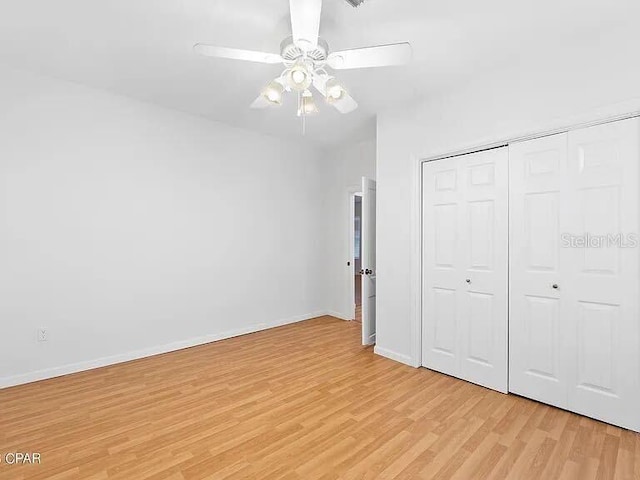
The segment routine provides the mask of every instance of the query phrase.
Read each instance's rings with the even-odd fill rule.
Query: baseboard
[[[325,311],[317,311],[309,314],[257,324],[240,329],[198,337],[163,345],[81,362],[59,366],[22,374],[0,378],[0,389],[34,382],[94,369],[184,349],[261,331],[307,320],[330,314]]]
[[[374,353],[376,354],[395,361],[405,364],[409,366],[414,367],[411,357],[408,355],[401,354],[385,348],[380,347],[376,345],[374,348]]]
[[[353,318],[349,318],[349,316],[335,311],[327,311],[326,314],[327,315],[346,321],[350,321],[354,320]]]

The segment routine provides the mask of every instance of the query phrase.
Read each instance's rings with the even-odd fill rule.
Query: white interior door
[[[566,384],[568,376],[567,364],[570,360],[561,340],[567,335],[565,318],[566,312],[562,312],[559,285],[563,283],[560,272],[567,266],[566,252],[560,246],[561,230],[571,212],[568,203],[566,187],[567,152],[568,134],[562,134],[514,144],[509,147],[510,165],[510,242],[511,248],[510,271],[510,305],[509,328],[510,344],[509,391],[566,409]]]
[[[640,127],[639,119],[630,119],[511,146],[511,243],[510,390],[514,392],[614,424],[640,431],[640,324],[638,306],[640,287],[638,246]]]
[[[584,239],[591,238],[589,247],[568,248],[569,257],[567,272],[560,285],[560,296],[566,296],[567,347],[575,361],[569,363],[568,405],[571,410],[628,428],[640,430],[640,319],[638,309],[638,296],[640,292],[637,242],[639,209],[638,202],[640,149],[640,120],[632,119],[569,132],[568,187],[573,215],[569,216],[565,231]]]
[[[423,263],[422,362],[425,367],[454,376],[460,376],[459,326],[463,293],[466,288],[464,268],[459,254],[463,247],[460,244],[462,236],[460,232],[464,208],[464,185],[460,157],[423,163]]]
[[[503,392],[507,392],[507,321],[508,289],[507,280],[508,258],[508,157],[506,147],[427,163],[423,168],[423,366]]]
[[[367,178],[362,179],[362,217],[361,226],[362,268],[363,272],[362,279],[362,345],[371,345],[375,343],[376,331],[376,182]]]

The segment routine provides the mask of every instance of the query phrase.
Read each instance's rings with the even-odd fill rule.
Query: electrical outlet
[[[49,331],[45,328],[39,328],[37,334],[38,342],[44,342],[48,341],[49,335]]]

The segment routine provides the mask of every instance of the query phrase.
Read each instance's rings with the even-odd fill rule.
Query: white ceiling
[[[199,42],[242,48],[279,52],[279,42],[290,33],[288,0],[0,0],[0,62],[17,67],[86,84],[238,126],[278,135],[301,136],[301,126],[292,101],[279,110],[254,111],[248,108],[264,84],[280,73],[281,67],[199,57],[192,52],[192,44]],[[560,48],[589,41],[606,32],[631,25],[637,21],[639,0],[368,0],[357,10],[342,0],[324,0],[321,33],[333,50],[410,40],[414,48],[414,62],[408,67],[338,72],[340,77],[360,104],[361,109],[344,117],[329,107],[322,108],[320,116],[308,120],[307,139],[329,146],[373,133],[375,113],[396,103],[430,95],[466,82],[482,72],[556,51]]]

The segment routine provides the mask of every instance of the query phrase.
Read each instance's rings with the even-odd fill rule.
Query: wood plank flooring
[[[0,391],[0,452],[41,452],[43,464],[18,467],[0,463],[0,479],[164,480],[215,479],[580,479],[640,479],[640,435],[515,396],[507,396],[424,369],[414,369],[374,355],[371,349],[359,346],[359,324],[324,317],[318,319],[182,351]]]

